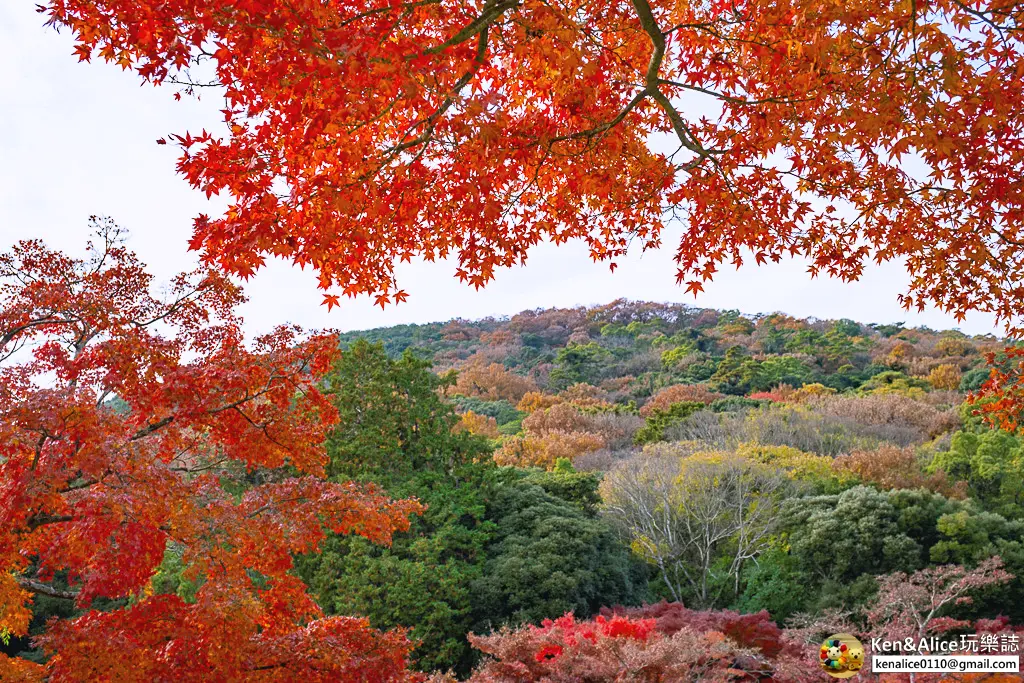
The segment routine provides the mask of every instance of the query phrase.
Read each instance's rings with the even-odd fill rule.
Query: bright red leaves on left
[[[16,636],[26,633],[33,592],[69,599],[88,611],[81,617],[52,625],[39,641],[52,656],[45,668],[0,655],[1,679],[226,681],[231,680],[406,681],[407,639],[402,632],[380,633],[359,618],[323,618],[302,583],[289,573],[292,554],[316,549],[327,531],[358,534],[384,544],[421,508],[416,501],[390,501],[373,488],[323,481],[325,435],[338,417],[318,388],[337,353],[336,339],[328,335],[303,337],[296,328],[281,327],[246,347],[234,307],[244,299],[236,286],[217,272],[202,270],[176,277],[162,298],[151,294],[152,277],[123,245],[117,226],[94,218],[99,238],[84,261],[51,250],[39,241],[21,242],[0,258],[0,500],[0,627]],[[153,593],[151,581],[169,548],[180,555],[185,579],[196,586],[194,599]],[[103,612],[90,608],[96,598],[128,598],[128,606]]]

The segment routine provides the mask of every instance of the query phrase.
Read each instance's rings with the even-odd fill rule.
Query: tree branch
[[[47,584],[25,577],[20,576],[15,579],[22,588],[38,594],[61,599],[74,600],[78,597],[79,591],[75,590],[63,590],[55,588]]]
[[[647,33],[652,43],[653,49],[645,75],[646,93],[657,102],[668,117],[674,131],[682,146],[697,155],[699,159],[707,158],[714,153],[725,153],[721,151],[705,149],[690,132],[681,116],[669,99],[659,88],[660,81],[659,74],[666,50],[666,37],[659,27],[648,0],[631,0],[643,30]],[[691,162],[690,167],[697,165]]]
[[[441,44],[425,50],[423,54],[436,54],[448,48],[466,41],[487,28],[502,14],[509,9],[520,6],[519,0],[501,0],[497,2],[485,4],[481,15],[450,38]]]

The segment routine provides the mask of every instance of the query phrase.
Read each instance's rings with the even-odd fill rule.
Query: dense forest
[[[297,670],[321,680],[605,681],[642,671],[652,680],[820,680],[817,644],[835,632],[894,638],[919,635],[1019,638],[1024,604],[1024,434],[991,427],[979,412],[990,367],[1008,363],[1004,340],[917,328],[766,316],[624,301],[587,309],[528,311],[507,319],[438,323],[305,338],[283,326],[245,351],[231,309],[242,297],[236,285],[210,272],[181,277],[170,301],[151,298],[136,286],[148,278],[108,221],[92,261],[72,260],[31,241],[0,260],[12,297],[7,320],[54,336],[6,374],[3,424],[10,434],[2,471],[12,487],[2,552],[17,571],[0,574],[0,678],[13,681],[41,680],[43,670],[75,672],[67,680],[141,675],[199,656],[195,680],[245,680],[269,670],[270,680],[292,680]],[[841,666],[858,671],[871,653],[860,651]],[[189,631],[183,639],[166,634],[173,621]],[[71,274],[39,287],[50,270]],[[38,374],[57,386],[19,380]],[[166,339],[155,322],[178,331]]]
[[[328,382],[342,419],[327,443],[332,478],[376,482],[395,498],[417,497],[428,508],[388,549],[354,536],[335,536],[321,553],[301,557],[297,571],[328,613],[366,615],[376,628],[411,627],[417,668],[468,674],[480,657],[465,636],[571,614],[584,620],[615,606],[638,606],[662,601],[729,616],[759,613],[761,629],[824,613],[862,624],[877,601],[879,577],[955,563],[970,568],[999,555],[1010,573],[1024,578],[1024,437],[987,427],[964,397],[989,377],[985,354],[1003,349],[1001,339],[957,332],[768,315],[755,317],[683,306],[618,301],[600,308],[527,311],[508,319],[402,326],[342,335],[343,354]],[[1024,622],[1024,581],[1015,578],[987,588],[946,615],[969,620],[1004,618]],[[166,579],[175,590],[189,590],[174,578],[172,558]]]
[[[346,353],[334,378],[343,425],[328,444],[334,462],[345,463],[344,477],[376,480],[398,496],[416,495],[429,507],[412,532],[387,550],[345,538],[299,566],[321,603],[340,613],[365,613],[377,627],[409,626],[422,643],[416,651],[420,666],[466,672],[479,659],[462,635],[572,614],[584,620],[607,608],[669,603],[634,611],[641,616],[685,608],[708,614],[782,627],[826,615],[869,633],[885,578],[954,564],[971,569],[997,555],[1011,575],[1024,576],[1024,440],[1016,434],[989,428],[965,398],[990,376],[985,355],[1005,347],[996,337],[834,320],[799,320],[781,313],[758,316],[677,305],[618,301],[600,307],[527,311],[510,318],[400,326],[342,335]],[[1013,577],[983,587],[972,600],[938,613],[970,621],[1003,618],[1024,621],[1024,582]]]

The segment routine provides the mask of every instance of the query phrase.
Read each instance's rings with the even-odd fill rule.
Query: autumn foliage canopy
[[[83,615],[51,625],[37,641],[51,657],[45,667],[0,655],[0,680],[100,680],[368,680],[361,671],[378,671],[382,680],[403,680],[409,644],[403,632],[375,632],[363,618],[324,618],[299,579],[290,573],[292,554],[316,549],[329,529],[385,543],[421,508],[415,501],[390,501],[371,488],[323,480],[325,432],[336,422],[336,411],[317,388],[338,349],[332,336],[301,337],[296,329],[279,328],[247,349],[233,308],[243,300],[239,290],[221,275],[205,270],[178,276],[161,299],[150,293],[151,278],[120,242],[117,227],[102,221],[87,260],[72,259],[35,241],[22,242],[0,258],[0,542],[0,627],[7,638],[26,635],[34,594],[73,600]],[[168,550],[178,550],[186,578],[197,586],[193,600],[153,591],[152,581]],[[258,466],[263,479],[246,478]]]
[[[520,262],[539,240],[585,240],[594,258],[615,261],[631,245],[658,247],[667,221],[679,217],[685,229],[676,249],[679,280],[696,293],[723,262],[805,255],[813,271],[855,279],[869,260],[905,259],[912,277],[906,306],[936,305],[959,316],[971,309],[990,311],[1009,323],[1024,310],[1022,293],[1024,64],[1018,4],[1001,0],[716,0],[709,2],[581,0],[355,0],[348,2],[253,0],[48,0],[41,9],[55,26],[73,29],[80,59],[100,57],[134,70],[147,81],[180,83],[185,91],[216,85],[225,96],[225,132],[173,135],[182,148],[179,170],[199,190],[230,193],[233,204],[222,218],[198,218],[192,246],[233,273],[249,274],[271,254],[317,268],[323,288],[376,295],[381,303],[405,297],[394,277],[394,263],[416,257],[457,257],[459,277],[481,286],[502,266]]]
[[[46,0],[40,9],[54,27],[72,30],[79,60],[100,58],[134,71],[145,81],[224,95],[223,127],[169,136],[181,148],[178,170],[197,190],[231,197],[224,216],[196,218],[191,248],[203,252],[204,269],[177,277],[160,299],[112,224],[100,222],[88,259],[76,260],[29,240],[0,259],[0,636],[26,636],[34,595],[71,600],[82,614],[53,624],[36,640],[48,657],[45,666],[0,655],[2,680],[407,680],[408,640],[402,631],[377,632],[363,618],[325,617],[291,569],[294,555],[316,550],[329,530],[387,543],[422,507],[414,500],[392,501],[374,487],[325,481],[323,442],[338,416],[320,390],[338,340],[283,327],[247,346],[234,308],[243,300],[230,275],[249,276],[273,255],[316,269],[329,308],[343,295],[371,295],[381,305],[405,299],[394,266],[414,258],[455,259],[458,278],[480,287],[543,241],[582,240],[594,258],[614,265],[631,247],[659,248],[667,225],[678,221],[677,280],[696,295],[723,264],[805,257],[812,273],[856,280],[871,261],[903,260],[912,278],[900,301],[909,309],[935,305],[960,319],[971,310],[991,313],[1013,333],[1024,334],[1024,48],[1020,4],[1003,0],[556,0]],[[618,614],[585,623],[568,616],[541,626],[473,639],[488,656],[479,680],[577,680],[580,669],[610,677],[635,664],[661,668],[669,679],[784,672],[724,635],[733,624],[663,633],[652,619]],[[514,461],[537,464],[599,449],[609,439],[580,425],[619,425],[610,417],[553,404],[497,366],[478,367],[471,394],[516,402],[531,413]],[[1011,351],[987,388],[989,418],[1015,429],[1024,400],[1024,351]],[[173,550],[195,595],[156,592],[152,582]],[[906,603],[892,623],[919,606],[922,590],[892,589]],[[931,383],[952,389],[958,369],[949,364]],[[951,574],[927,574],[922,580],[961,580]]]

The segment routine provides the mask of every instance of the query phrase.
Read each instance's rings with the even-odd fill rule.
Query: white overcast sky
[[[196,263],[196,254],[186,251],[193,217],[201,212],[217,214],[224,202],[209,202],[174,172],[177,147],[154,142],[167,134],[218,128],[220,117],[217,99],[173,101],[171,88],[141,87],[137,76],[105,63],[77,63],[69,34],[45,29],[31,2],[0,3],[0,250],[20,239],[40,236],[52,247],[79,254],[87,238],[87,216],[106,214],[131,231],[130,244],[161,282]],[[961,324],[940,312],[908,313],[899,307],[896,295],[904,290],[909,278],[899,263],[869,268],[860,283],[808,277],[804,261],[788,261],[775,265],[723,270],[696,300],[675,285],[672,258],[675,234],[669,231],[660,252],[634,253],[612,275],[606,265],[592,263],[583,244],[535,247],[526,266],[500,272],[490,285],[479,292],[456,281],[452,263],[412,263],[398,268],[399,284],[410,294],[408,302],[382,310],[367,299],[348,300],[328,313],[312,275],[281,261],[272,262],[245,286],[250,300],[243,309],[249,334],[261,333],[284,321],[310,328],[364,329],[395,324],[507,315],[529,308],[602,304],[621,297],[651,301],[678,301],[703,307],[737,309],[750,314],[781,311],[800,317],[849,318],[862,322],[904,322],[939,329],[958,327],[969,334],[995,332],[991,317],[977,314]]]

